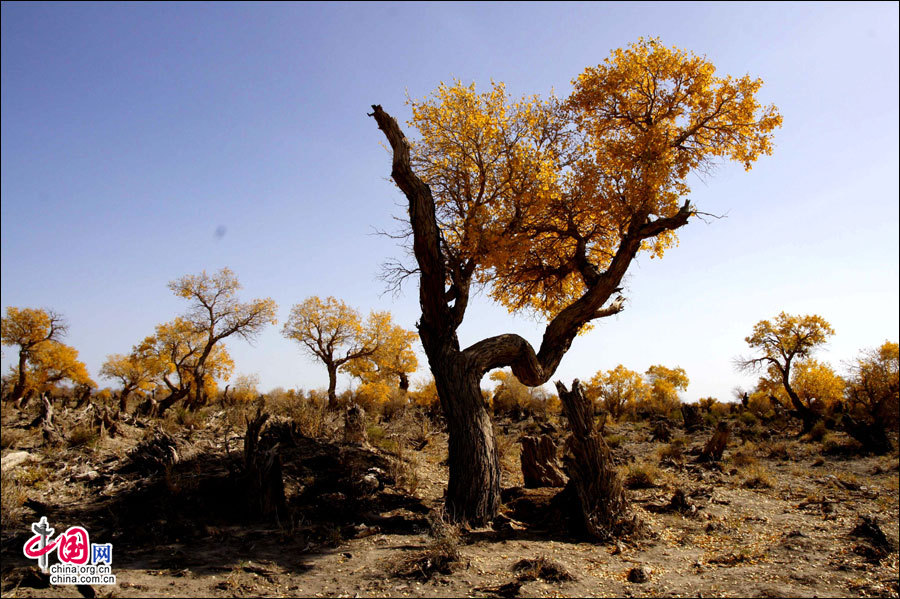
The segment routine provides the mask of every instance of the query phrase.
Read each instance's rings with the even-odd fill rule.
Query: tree
[[[277,305],[271,298],[255,299],[245,303],[238,301],[237,293],[241,286],[233,272],[226,267],[214,275],[209,275],[204,271],[198,275],[186,275],[168,284],[170,288],[177,296],[190,300],[190,308],[182,320],[199,338],[200,343],[192,363],[193,370],[192,377],[193,381],[204,381],[210,358],[219,341],[234,335],[251,342],[267,324],[276,324]],[[193,389],[194,395],[190,403],[191,407],[200,407],[207,401],[207,387],[203,384],[196,384]]]
[[[851,414],[862,421],[862,426],[850,426],[851,435],[856,432],[867,433],[861,441],[879,454],[890,450],[890,444],[887,439],[886,430],[896,429],[900,423],[900,344],[886,341],[880,347],[864,351],[852,365],[846,389],[846,396]],[[855,437],[863,436],[856,433]]]
[[[411,145],[392,116],[375,104],[371,114],[389,142],[393,155],[392,178],[408,199],[413,254],[418,268],[403,271],[418,273],[421,314],[418,328],[449,427],[449,479],[446,503],[451,518],[482,524],[496,516],[499,506],[499,462],[490,419],[480,394],[480,379],[490,370],[509,366],[522,383],[535,387],[548,381],[576,336],[592,321],[621,312],[623,301],[615,298],[630,262],[642,251],[658,257],[676,241],[675,231],[698,214],[687,199],[687,176],[727,157],[749,167],[760,155],[771,153],[770,137],[782,120],[774,106],[762,107],[755,96],[762,83],[759,79],[716,77],[712,63],[683,50],[666,48],[656,40],[642,40],[583,72],[574,82],[574,93],[566,100],[531,97],[512,102],[499,82],[483,95],[462,84],[441,85],[432,97],[412,102],[412,124],[422,137]],[[456,332],[464,318],[473,286],[486,285],[492,298],[514,311],[529,307],[549,319],[538,350],[521,336],[510,334],[487,338],[461,350]]]
[[[165,367],[165,363],[154,350],[153,344],[148,342],[149,337],[142,343],[134,346],[128,355],[116,354],[109,355],[100,370],[100,377],[116,380],[123,386],[119,394],[119,410],[124,413],[127,409],[127,400],[130,394],[134,392],[145,394],[153,391],[159,384]]]
[[[412,347],[418,337],[416,333],[393,323],[390,312],[372,312],[364,336],[374,341],[375,350],[371,353],[350,360],[343,365],[344,370],[361,381],[360,394],[366,394],[382,402],[392,393],[398,391],[405,395],[409,388],[409,376],[417,370],[418,361]]]
[[[369,318],[369,326],[364,328],[359,313],[342,301],[329,297],[323,302],[318,296],[313,296],[292,307],[290,315],[283,328],[283,335],[300,343],[302,349],[325,364],[329,375],[328,400],[329,409],[337,409],[336,383],[338,370],[350,361],[368,358],[374,355],[379,346],[377,322],[379,318],[374,312]]]
[[[647,395],[650,412],[668,416],[679,409],[680,404],[679,391],[685,391],[689,384],[689,380],[684,369],[677,367],[673,369],[660,365],[651,365],[646,372],[649,389]]]
[[[792,367],[801,361],[809,359],[815,350],[827,342],[827,338],[835,333],[830,324],[818,315],[800,315],[796,316],[781,312],[773,321],[767,320],[760,321],[754,326],[753,333],[745,339],[749,346],[757,352],[754,356],[737,358],[736,367],[741,370],[752,372],[764,371],[772,382],[780,382],[796,414],[803,422],[803,433],[809,432],[821,416],[811,407],[808,396],[805,401],[796,391],[792,377]]]
[[[605,410],[611,414],[613,418],[619,419],[629,406],[634,406],[645,398],[647,393],[647,387],[640,373],[632,371],[620,364],[613,369],[606,371],[598,371],[588,384],[586,394],[588,398],[599,402]]]
[[[18,346],[18,363],[11,373],[14,381],[10,399],[23,406],[30,395],[63,380],[68,380],[77,385],[94,386],[84,364],[77,359],[78,351],[60,341],[68,331],[68,325],[63,316],[51,310],[7,307],[5,317],[0,320],[0,337],[3,345]]]
[[[196,331],[194,323],[178,316],[174,321],[158,325],[153,336],[146,338],[142,343],[161,365],[159,380],[170,393],[159,402],[156,412],[159,416],[177,402],[186,398],[199,387],[201,396],[208,397],[215,394],[217,387],[217,380],[227,379],[231,373],[234,365],[224,345],[218,343],[207,354],[202,368],[198,368],[198,363],[208,342],[208,337],[205,333]]]

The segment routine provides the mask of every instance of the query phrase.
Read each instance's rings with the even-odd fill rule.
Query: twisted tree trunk
[[[582,327],[592,320],[616,314],[622,310],[624,299],[620,297],[607,304],[611,296],[620,290],[620,282],[644,240],[683,226],[694,212],[687,201],[679,211],[670,217],[651,219],[648,207],[637,208],[606,271],[591,264],[586,243],[578,244],[572,259],[585,284],[584,294],[562,310],[548,323],[538,352],[520,335],[501,335],[485,339],[461,351],[456,332],[465,315],[472,280],[478,266],[478,255],[463,259],[448,252],[436,219],[435,204],[431,189],[412,169],[409,144],[394,118],[374,104],[372,115],[391,146],[393,155],[391,176],[408,200],[414,252],[419,272],[419,297],[422,313],[418,329],[435,381],[440,400],[449,428],[449,472],[447,510],[452,518],[480,525],[492,520],[500,508],[499,461],[490,419],[481,394],[480,381],[487,372],[496,368],[511,367],[513,374],[526,386],[539,386],[548,381]]]

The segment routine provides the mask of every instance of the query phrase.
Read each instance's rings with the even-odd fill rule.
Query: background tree
[[[418,337],[416,333],[393,323],[389,312],[373,312],[370,316],[364,335],[374,341],[375,349],[372,353],[350,360],[344,364],[343,370],[361,381],[360,394],[366,394],[374,398],[376,402],[383,402],[389,396],[398,393],[405,396],[409,388],[409,377],[418,368],[418,361],[412,347]]]
[[[799,362],[809,359],[815,350],[827,342],[827,338],[835,333],[829,323],[817,315],[800,315],[796,316],[781,312],[773,321],[763,320],[756,324],[751,335],[745,339],[749,346],[757,352],[754,356],[737,358],[736,365],[740,370],[755,372],[764,371],[771,382],[779,381],[785,392],[796,414],[803,422],[803,433],[809,432],[820,417],[819,413],[811,407],[809,401],[804,401],[797,392],[792,381],[792,368]]]
[[[99,371],[101,377],[118,381],[122,386],[119,396],[119,408],[122,413],[127,412],[127,399],[134,392],[145,394],[152,392],[160,384],[165,364],[154,350],[154,346],[145,339],[144,343],[134,346],[128,355],[116,354],[109,355]]]
[[[359,313],[342,301],[329,297],[323,302],[318,296],[313,296],[292,307],[290,315],[283,328],[283,335],[300,343],[302,349],[325,364],[329,376],[328,399],[329,409],[337,409],[336,383],[338,370],[352,360],[359,360],[372,356],[378,348],[377,327],[375,323],[379,318],[374,314],[370,316],[369,326],[364,328]]]
[[[862,352],[852,366],[846,389],[846,395],[851,415],[862,422],[863,426],[855,426],[853,422],[848,430],[851,434],[858,433],[865,433],[865,437],[861,439],[859,434],[853,435],[865,445],[879,453],[889,451],[890,445],[887,439],[886,430],[896,430],[900,424],[900,344],[886,341],[880,347]]]
[[[201,382],[212,379],[206,378],[210,358],[216,345],[227,337],[237,336],[251,342],[268,323],[276,324],[277,305],[271,298],[255,299],[245,303],[238,301],[237,293],[241,286],[233,272],[226,267],[214,275],[209,275],[204,271],[198,275],[187,275],[169,283],[170,289],[177,295],[190,301],[190,307],[183,319],[201,340],[200,346],[192,361],[193,368],[192,379]],[[200,407],[206,402],[208,388],[206,384],[195,384],[191,407]]]
[[[207,344],[208,336],[202,332],[197,332],[194,323],[180,317],[171,322],[158,325],[154,335],[145,339],[142,344],[148,346],[154,358],[161,363],[161,373],[159,379],[169,392],[159,403],[155,411],[160,415],[177,402],[189,397],[192,391],[198,387],[202,387],[201,393],[203,397],[213,396],[217,388],[217,380],[227,379],[233,369],[233,363],[223,343],[215,345],[206,356],[202,370],[196,366]]]
[[[618,419],[627,411],[645,399],[648,389],[640,373],[630,370],[620,364],[608,371],[598,371],[587,385],[586,394],[588,398],[599,403],[613,418]]]
[[[0,337],[3,345],[18,346],[18,361],[11,374],[13,388],[9,398],[23,406],[30,395],[58,382],[68,380],[77,385],[87,384],[94,386],[83,363],[77,360],[78,352],[60,341],[68,331],[68,326],[63,316],[51,310],[7,307],[5,317],[0,320]]]
[[[680,408],[680,402],[679,391],[685,391],[689,384],[689,380],[684,369],[679,367],[669,368],[662,365],[651,365],[645,373],[648,385],[647,400],[647,409],[652,413],[670,416]]]
[[[372,114],[393,150],[392,177],[408,199],[413,248],[418,274],[422,314],[418,328],[450,429],[447,505],[451,518],[483,524],[495,516],[499,507],[499,462],[490,419],[481,397],[480,380],[490,370],[509,366],[522,383],[535,387],[548,381],[576,336],[593,320],[621,312],[622,300],[614,300],[629,264],[642,250],[659,257],[675,240],[675,232],[697,214],[687,199],[687,176],[725,157],[749,167],[760,155],[770,153],[770,136],[782,120],[774,107],[762,107],[754,96],[762,84],[759,79],[717,77],[712,63],[685,51],[663,47],[657,40],[644,40],[616,52],[602,64],[585,70],[574,82],[575,90],[566,101],[531,97],[511,102],[501,83],[482,95],[462,84],[441,85],[431,98],[412,102],[412,123],[422,138],[411,146],[394,119],[376,104]],[[473,285],[487,285],[491,296],[511,310],[531,308],[549,319],[539,349],[518,335],[498,335],[461,350],[456,332],[464,318]]]

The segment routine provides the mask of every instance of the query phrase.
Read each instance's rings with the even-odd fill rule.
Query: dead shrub
[[[522,559],[515,563],[512,568],[517,574],[518,580],[523,581],[543,580],[553,582],[567,582],[575,580],[575,577],[561,564],[542,555],[532,559]]]
[[[441,511],[436,511],[429,514],[428,520],[431,528],[431,534],[434,540],[424,550],[415,552],[389,567],[389,571],[394,576],[402,578],[412,578],[424,581],[430,579],[437,573],[448,575],[454,572],[463,562],[459,550],[459,529],[448,521],[445,514]]]
[[[729,456],[729,462],[734,466],[739,468],[754,465],[758,461],[756,456],[757,446],[751,442],[746,442]]]

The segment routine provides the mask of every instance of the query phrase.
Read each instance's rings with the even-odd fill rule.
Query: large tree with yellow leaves
[[[450,429],[448,511],[453,518],[481,525],[494,517],[499,507],[500,470],[490,419],[480,392],[480,379],[493,368],[509,367],[522,384],[536,386],[548,382],[577,334],[593,321],[622,311],[621,282],[632,260],[642,251],[658,257],[677,240],[674,232],[698,213],[688,200],[688,176],[724,158],[738,161],[748,169],[760,155],[771,153],[771,134],[782,120],[774,106],[762,106],[756,97],[762,81],[748,77],[719,77],[710,61],[651,39],[615,51],[603,64],[588,68],[574,80],[574,91],[567,99],[528,97],[513,101],[499,82],[484,94],[460,83],[441,85],[431,97],[411,103],[419,141],[409,142],[394,119],[377,104],[372,113],[393,152],[392,177],[409,201],[409,221],[419,278],[422,315],[418,327]],[[548,320],[539,348],[514,333],[488,338],[462,350],[456,332],[464,318],[472,289],[483,284],[493,298],[511,310],[533,309]]]

